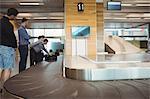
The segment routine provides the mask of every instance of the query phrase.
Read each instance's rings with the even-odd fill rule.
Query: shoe
[[[0,93],[4,92],[2,91],[4,90],[0,89]]]

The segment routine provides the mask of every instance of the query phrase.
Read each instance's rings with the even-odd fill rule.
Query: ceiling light
[[[103,19],[128,19],[124,17],[125,18],[121,17],[106,17]]]
[[[143,7],[141,6],[145,7],[143,6],[147,7],[145,6],[150,6],[150,4],[135,4],[135,6]]]
[[[128,18],[124,18],[118,17],[119,18],[116,17],[112,19],[126,19]]]
[[[18,17],[18,15],[16,19],[23,19],[23,17]],[[28,19],[32,19],[30,17],[26,17]]]
[[[44,5],[44,3],[40,3],[36,2],[32,3],[33,2],[21,2],[18,4],[28,6],[33,5],[31,6],[36,5],[34,6]]]
[[[64,17],[49,17],[49,19],[64,19]]]
[[[127,19],[140,19],[142,18],[138,18],[137,16],[137,18],[133,17],[135,18],[131,17]]]
[[[31,16],[33,15],[30,13],[19,13],[18,16],[22,17],[26,17]]]
[[[143,12],[142,14],[131,13],[131,14],[126,15],[126,17],[134,17],[132,18],[137,17],[142,17],[143,16]]]
[[[21,2],[43,2],[43,0],[18,0]]]
[[[131,4],[121,4],[121,6],[134,6]]]
[[[143,18],[146,19],[150,19],[150,18]]]
[[[35,17],[32,19],[48,19],[48,17]]]
[[[150,17],[150,13],[145,13],[144,12],[143,17]]]
[[[149,3],[150,1],[148,0],[143,0],[139,1],[141,0],[137,0],[133,2],[140,3]]]
[[[104,17],[104,19],[112,19],[112,17]]]
[[[102,2],[104,1],[102,0],[96,0],[97,3]]]

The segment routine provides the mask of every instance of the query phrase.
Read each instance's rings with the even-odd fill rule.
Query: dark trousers
[[[44,53],[43,55],[42,51],[37,53],[37,51],[36,53],[32,47],[30,50],[30,66],[32,66],[38,63],[43,61]]]
[[[20,56],[19,69],[19,73],[26,69],[27,60],[28,52],[28,45],[19,45],[19,50]]]
[[[30,50],[30,66],[33,66],[35,61],[35,57],[36,53],[32,47]]]

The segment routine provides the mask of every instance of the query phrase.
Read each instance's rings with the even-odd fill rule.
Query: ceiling
[[[8,8],[12,7],[17,8],[18,12],[19,10],[19,16],[18,14],[17,18],[20,19],[23,17],[28,17],[26,18],[36,21],[37,19],[39,23],[39,21],[45,22],[49,21],[54,22],[63,22],[64,18],[64,0],[0,0],[0,8],[1,6],[0,12],[4,13],[6,12]],[[47,21],[44,21],[45,20]]]
[[[1,14],[6,12],[8,8],[13,7],[17,8],[19,11],[20,12],[17,18],[20,19],[23,17],[27,17],[31,21],[34,23],[40,23],[38,22],[47,23],[59,23],[63,24],[64,22],[64,0],[0,0],[0,10]],[[114,22],[115,23],[120,23],[115,25],[116,26],[129,26],[127,25],[133,26],[134,22],[137,25],[145,23],[150,22],[150,0],[112,0],[115,1],[121,1],[122,5],[122,9],[119,11],[113,11],[107,10],[107,1],[112,1],[110,0],[96,0],[97,3],[102,2],[104,2],[104,8],[105,6],[104,13],[104,19],[106,24],[105,27],[107,27],[107,25],[113,25]],[[24,5],[27,3],[28,3],[28,5]],[[31,4],[29,6],[29,3],[33,3]],[[112,23],[112,24],[108,24],[108,23]],[[47,24],[44,26],[48,26]],[[38,28],[37,25],[36,28]],[[34,6],[33,4],[34,2]],[[130,24],[131,23],[133,24]],[[61,27],[62,29],[62,26]]]
[[[135,23],[139,22],[141,23],[150,22],[150,0],[112,0],[115,1],[121,1],[121,10],[115,11],[113,11],[107,10],[107,1],[112,1],[110,0],[104,0],[104,7],[105,5],[104,16],[105,22],[109,23],[112,22],[125,22],[129,23],[133,22],[131,23],[137,22]]]

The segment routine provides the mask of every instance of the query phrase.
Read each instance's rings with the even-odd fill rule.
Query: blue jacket
[[[18,30],[19,41],[19,45],[27,45],[31,43],[29,41],[30,37],[27,32],[25,28],[26,27],[21,26]]]

